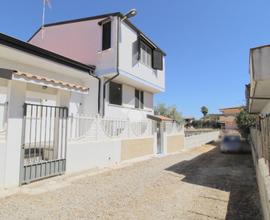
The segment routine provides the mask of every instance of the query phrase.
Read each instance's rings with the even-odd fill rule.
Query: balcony
[[[245,92],[248,94],[247,100],[248,98],[248,108],[251,114],[252,113],[258,113],[262,112],[263,109],[270,100],[270,45],[266,45],[266,46],[257,47],[250,50],[250,65],[249,69],[250,75],[250,88],[246,88],[250,91]]]

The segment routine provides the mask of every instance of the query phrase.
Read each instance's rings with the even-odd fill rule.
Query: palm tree
[[[208,114],[208,108],[206,106],[202,106],[201,109],[201,111],[204,117]]]

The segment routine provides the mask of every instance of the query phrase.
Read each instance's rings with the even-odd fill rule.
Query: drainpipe
[[[106,90],[106,85],[111,81],[120,75],[119,68],[119,49],[120,33],[120,29],[119,27],[121,23],[120,24],[120,19],[121,19],[119,15],[117,18],[117,51],[116,60],[117,58],[116,65],[116,73],[117,71],[116,75],[115,75],[104,82],[103,87],[103,111],[102,116],[106,115],[105,114],[105,106]]]
[[[90,71],[89,74],[91,76],[97,79],[98,81],[98,114],[100,114],[100,99],[101,85],[101,79]]]

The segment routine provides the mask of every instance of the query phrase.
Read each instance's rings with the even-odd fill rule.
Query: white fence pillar
[[[23,106],[25,101],[26,91],[26,83],[15,81],[9,81],[8,86],[8,95],[7,93],[8,105],[9,105],[7,115],[7,139],[5,153],[5,170],[4,185],[6,188],[18,186],[19,184],[20,169],[21,161],[21,147],[23,123]]]
[[[58,159],[59,152],[61,148],[59,146],[59,139],[60,123],[61,125],[60,120],[64,120],[62,119],[60,119],[58,112],[54,120],[54,148],[53,159]],[[56,106],[65,107],[69,107],[70,100],[71,94],[69,91],[62,90],[58,90],[56,102]]]

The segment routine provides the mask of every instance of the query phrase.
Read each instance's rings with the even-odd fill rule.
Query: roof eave
[[[15,38],[0,33],[0,44],[16,49],[35,55],[49,60],[58,63],[74,68],[81,71],[88,72],[86,73],[92,72],[95,70],[95,66],[89,65],[87,65],[71,59],[55,53],[36,46],[26,42],[24,42]]]

